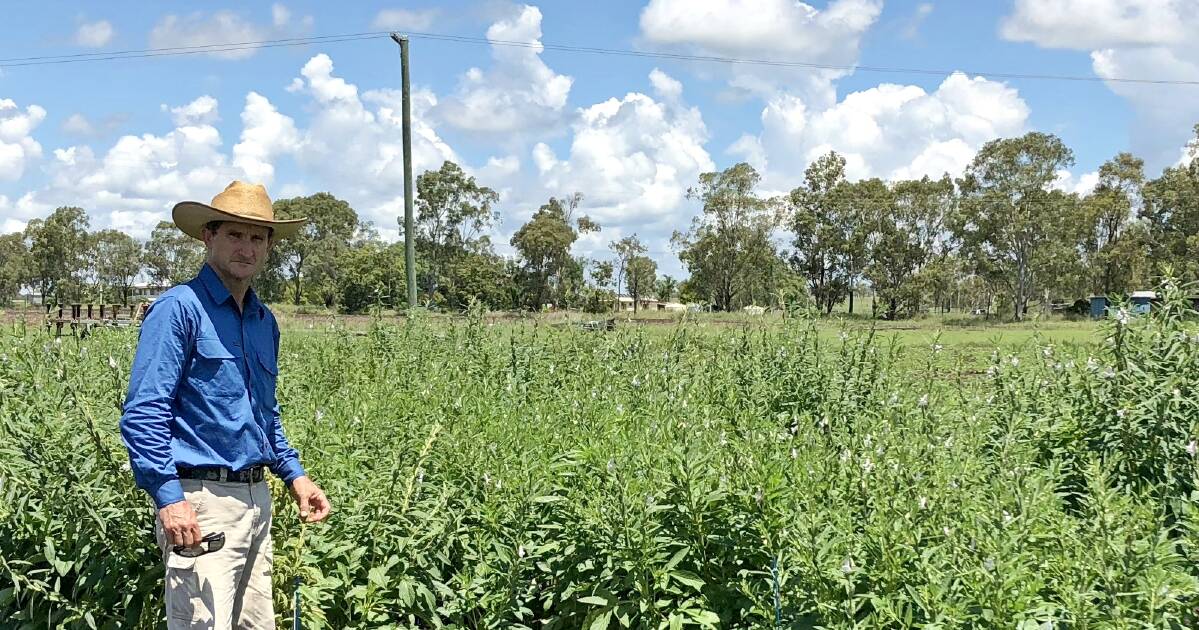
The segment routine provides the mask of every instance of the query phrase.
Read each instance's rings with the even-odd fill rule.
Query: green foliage
[[[675,231],[672,241],[690,275],[690,291],[702,296],[718,310],[729,311],[754,302],[754,295],[769,295],[774,289],[770,284],[770,272],[778,256],[770,235],[777,223],[770,203],[758,197],[755,191],[761,177],[748,163],[739,163],[720,172],[701,173],[697,187],[688,190],[688,197],[702,201],[704,211],[693,220],[688,232]]]
[[[21,288],[26,282],[31,272],[33,262],[31,258],[22,233],[11,233],[0,236],[0,301],[7,304],[16,298]]]
[[[403,244],[384,245],[377,243],[367,243],[347,250],[340,255],[336,264],[341,271],[338,277],[338,304],[347,313],[362,313],[375,306],[386,308],[407,307],[405,258]]]
[[[271,262],[278,265],[291,286],[291,298],[295,304],[300,304],[306,290],[316,302],[328,307],[333,306],[337,299],[339,278],[343,270],[336,264],[337,258],[350,248],[351,242],[361,229],[358,215],[348,203],[324,191],[310,196],[274,201],[274,212],[279,219],[307,218],[308,222],[292,237],[281,239],[273,244]]]
[[[133,283],[142,270],[143,262],[141,246],[130,236],[119,231],[110,229],[91,234],[91,257],[94,269],[95,281],[102,289],[103,299],[100,294],[95,296],[96,301],[110,302],[117,298],[122,304],[128,304]]]
[[[1180,289],[1167,286],[1165,304],[1147,317],[1118,315],[1095,346],[1057,347],[1035,342],[1019,353],[996,355],[987,374],[972,374],[934,339],[926,352],[902,352],[865,329],[830,340],[811,320],[713,331],[690,321],[656,335],[635,327],[604,334],[536,325],[488,326],[478,312],[443,325],[412,316],[401,327],[377,322],[365,336],[338,329],[284,332],[279,394],[289,436],[337,507],[328,524],[301,528],[283,488],[274,480],[277,612],[289,616],[291,579],[301,575],[305,628],[764,628],[775,623],[775,580],[782,628],[1194,627],[1199,594],[1199,522],[1194,492],[1199,336]],[[38,332],[14,329],[4,333],[0,381],[0,618],[26,628],[154,628],[160,623],[162,574],[152,540],[150,500],[133,486],[115,423],[135,340],[132,331],[101,331],[82,341],[50,342]]]
[[[60,207],[45,219],[34,219],[27,224],[25,234],[32,260],[30,268],[29,279],[40,291],[43,296],[50,296],[61,302],[70,302],[82,298],[89,223],[86,211],[77,207]]]
[[[1065,267],[1077,263],[1077,253],[1073,248],[1080,223],[1077,219],[1077,198],[1050,188],[1059,171],[1073,164],[1073,152],[1058,138],[1050,134],[1031,132],[1019,138],[992,140],[981,149],[958,183],[961,196],[961,211],[951,226],[956,237],[960,239],[979,273],[1005,286],[1012,298],[1014,319],[1021,320],[1027,313],[1028,302],[1036,288],[1044,286],[1053,278],[1062,278],[1070,271]]]
[[[464,270],[474,277],[480,271],[489,272],[502,268],[497,263],[492,270],[482,270],[480,264],[487,259],[459,260],[470,255],[489,255],[491,246],[486,231],[499,222],[499,213],[492,208],[500,197],[495,191],[479,184],[453,161],[445,161],[439,170],[425,172],[417,177],[414,225],[416,247],[420,256],[427,258],[429,271],[422,275],[421,287],[428,294],[441,291],[455,307],[464,305],[471,299],[485,299],[482,295],[463,295],[461,289],[445,285],[468,285],[477,281],[475,277],[465,278],[455,274]],[[403,218],[399,217],[401,234],[404,230]]]
[[[582,267],[570,254],[570,248],[581,233],[599,231],[599,226],[584,214],[575,218],[575,213],[582,200],[581,194],[576,193],[565,199],[552,198],[535,212],[530,220],[520,227],[510,239],[510,244],[515,247],[523,262],[523,268],[518,283],[524,293],[520,300],[525,307],[538,310],[549,301],[560,303],[568,301],[572,293],[577,293],[582,283]]]
[[[186,235],[171,222],[163,221],[157,224],[144,248],[144,262],[151,279],[161,285],[173,286],[188,281],[199,271],[205,260],[205,250],[201,242]]]

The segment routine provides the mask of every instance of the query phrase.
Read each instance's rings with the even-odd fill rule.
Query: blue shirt
[[[120,427],[136,482],[151,495],[159,508],[185,499],[175,466],[224,467],[237,471],[260,463],[269,466],[272,472],[288,483],[305,474],[296,452],[285,439],[276,394],[279,330],[272,312],[259,301],[252,290],[247,291],[242,311],[214,271],[206,263],[197,277],[187,283],[173,287],[152,303],[143,320]]]

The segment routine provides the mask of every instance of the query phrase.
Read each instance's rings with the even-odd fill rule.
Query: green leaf
[[[606,630],[609,625],[612,612],[613,611],[609,610],[595,618],[589,627],[589,630]]]
[[[577,599],[580,603],[598,606],[604,606],[608,605],[608,600],[602,597],[594,595],[590,595]]]
[[[670,571],[670,576],[677,581],[683,584],[698,590],[702,588],[706,583],[698,576],[692,572],[684,570]]]

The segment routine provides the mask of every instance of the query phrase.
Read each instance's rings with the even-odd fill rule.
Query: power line
[[[193,46],[107,52],[103,53],[82,53],[71,55],[49,56],[0,59],[0,68],[45,65],[56,65],[89,62],[205,54],[209,54],[266,48],[305,46],[314,44],[333,43],[388,38],[388,33],[364,33],[360,34],[336,35],[302,38],[296,38],[222,44],[208,44]]]
[[[1127,77],[1104,77],[1037,73],[993,72],[960,69],[954,70],[923,68],[821,63],[796,60],[761,59],[620,49],[531,42],[424,32],[407,32],[408,37],[442,42],[514,47],[574,53],[698,62],[819,70],[943,76],[956,72],[1005,79],[1086,82],[1098,82],[1182,86],[1199,86],[1199,80],[1160,79]],[[0,59],[0,68],[38,65],[75,63],[230,52],[263,48],[288,47],[388,38],[391,33],[383,31],[357,33],[159,48],[60,55],[20,57]]]

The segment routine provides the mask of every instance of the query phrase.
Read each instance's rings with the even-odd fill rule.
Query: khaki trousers
[[[201,535],[224,531],[226,541],[221,550],[194,558],[186,558],[171,552],[161,521],[156,519],[156,535],[165,563],[165,601],[169,630],[200,628],[213,630],[254,629],[275,629],[271,577],[272,556],[271,523],[271,497],[267,482],[249,483],[220,482],[181,479],[186,499],[196,512]]]

